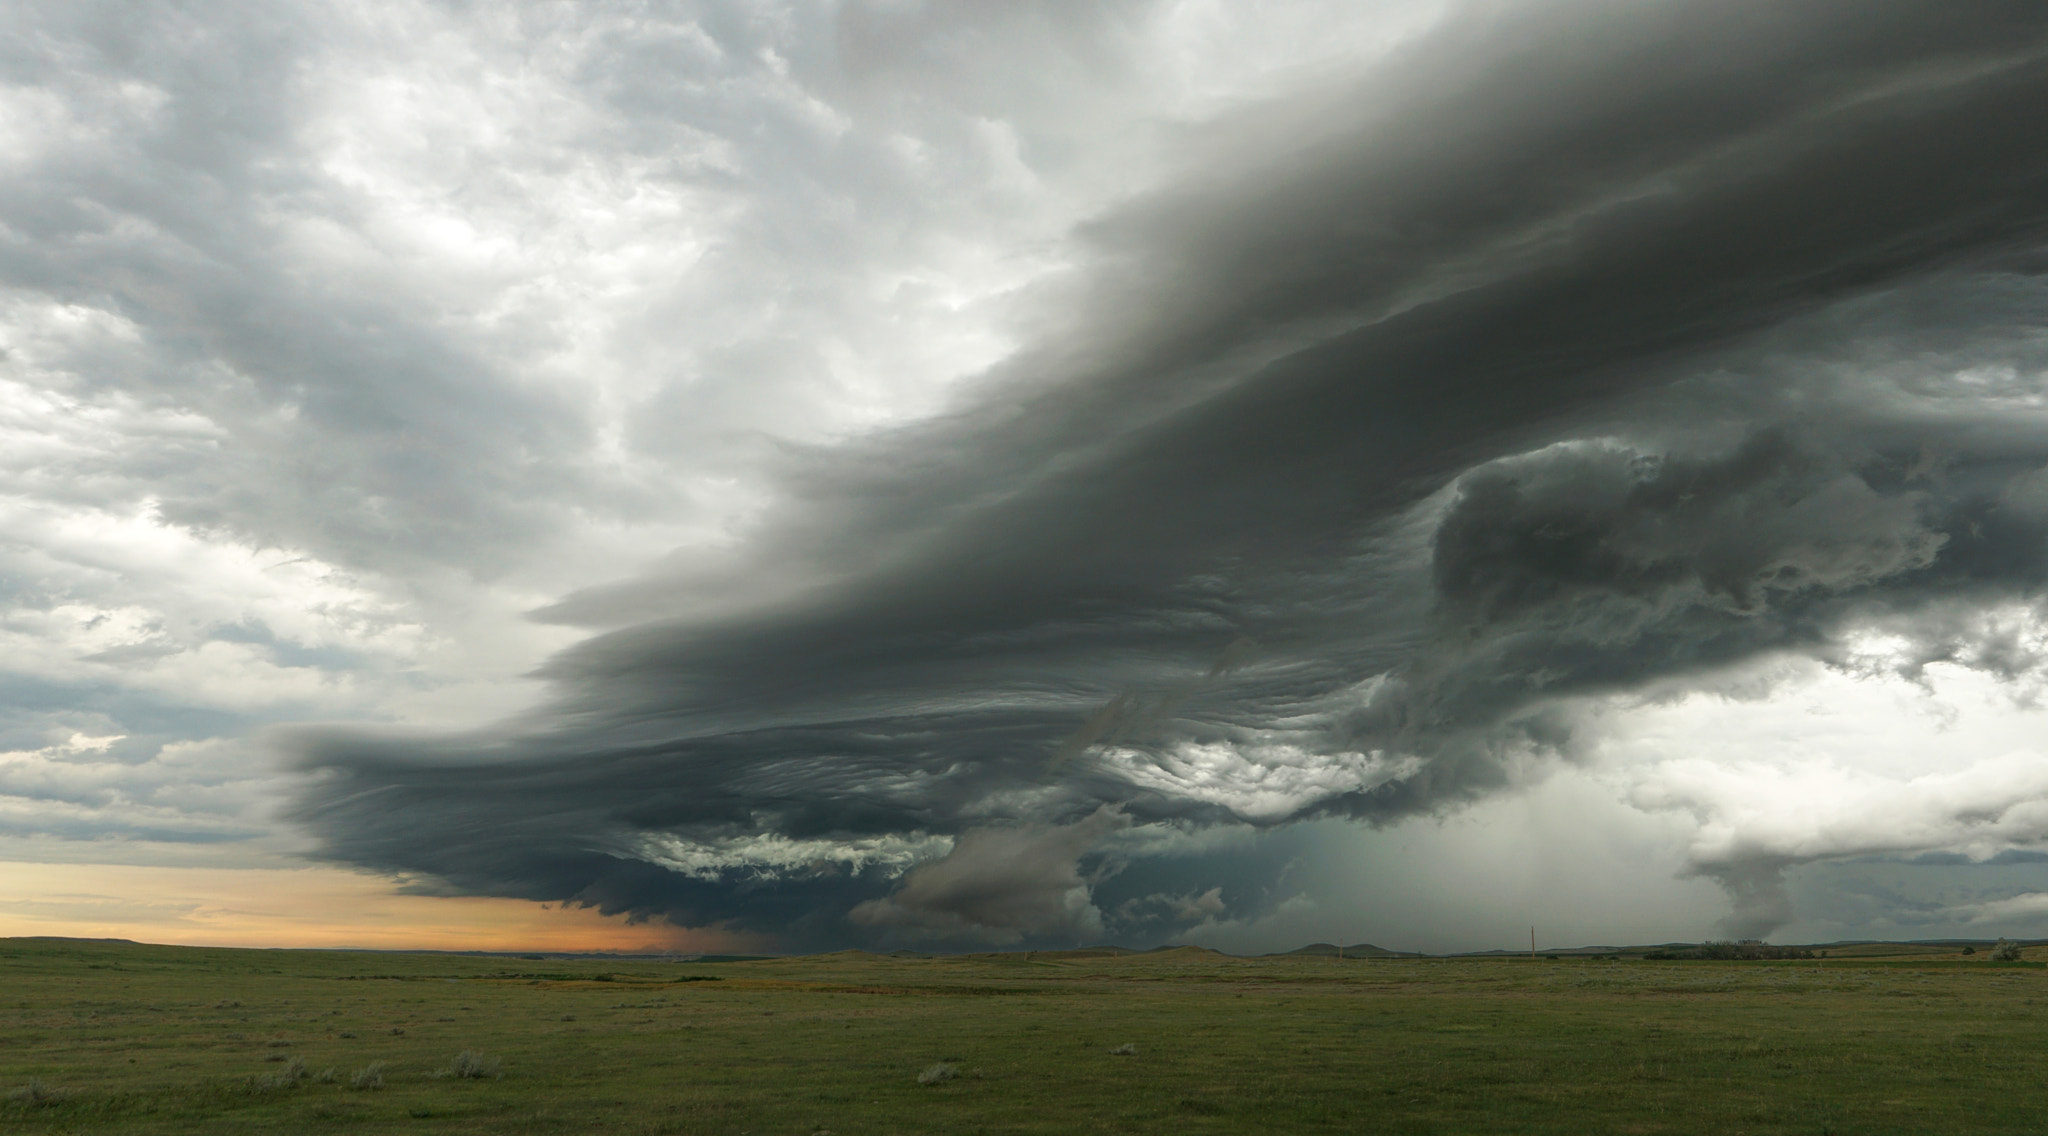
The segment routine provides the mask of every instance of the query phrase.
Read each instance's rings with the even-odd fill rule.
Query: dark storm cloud
[[[1009,943],[1026,937],[1083,940],[1103,933],[1101,915],[1091,902],[1089,882],[1080,874],[1079,863],[1108,833],[1129,823],[1126,817],[1107,805],[1071,825],[1038,825],[966,831],[945,857],[923,863],[904,873],[901,886],[889,897],[861,902],[847,913],[854,923],[871,927],[901,928],[923,936]]]
[[[793,453],[783,503],[730,561],[571,596],[544,615],[612,628],[551,661],[555,701],[487,736],[420,740],[312,731],[295,742],[321,778],[297,810],[334,859],[482,891],[830,939],[877,927],[1073,938],[1086,842],[1061,844],[1005,899],[990,864],[1054,831],[1115,843],[1082,820],[1113,804],[1138,825],[1258,822],[1329,812],[1383,820],[1442,809],[1499,787],[1511,748],[1569,749],[1571,724],[1553,702],[1790,650],[1829,657],[1846,629],[1879,619],[1931,632],[1956,596],[2033,597],[2048,517],[2029,488],[2048,451],[2024,397],[1957,396],[1956,369],[2024,357],[2036,319],[2021,301],[1983,314],[1969,296],[2041,297],[2034,249],[2048,204],[2048,14],[2031,2],[1476,5],[1363,82],[1240,113],[1189,135],[1185,180],[1089,225],[1094,258],[1067,294],[1076,311],[934,422],[828,450]],[[1702,866],[1768,924],[1783,860],[1762,854]],[[1890,346],[1894,374],[1874,386],[1829,371],[1882,372],[1856,353]],[[928,837],[956,837],[951,856],[899,877]],[[1958,627],[1949,651],[1994,665],[2005,655]]]

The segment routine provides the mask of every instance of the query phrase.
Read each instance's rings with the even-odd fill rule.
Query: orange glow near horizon
[[[513,951],[740,952],[764,949],[763,937],[708,928],[684,928],[657,922],[634,924],[584,908],[487,897],[440,897],[400,894],[391,881],[328,867],[276,868],[212,868],[0,862],[0,936],[50,936],[127,939],[158,944],[199,946]]]

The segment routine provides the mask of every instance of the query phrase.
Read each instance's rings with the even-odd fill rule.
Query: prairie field
[[[2048,1128],[2048,980],[2039,963],[2001,964],[1921,954],[1793,962],[1664,962],[1635,960],[1234,958],[1192,948],[1122,955],[1075,952],[908,958],[855,954],[724,962],[181,948],[106,942],[0,939],[0,1129],[24,1133],[701,1133],[708,1134],[1243,1133],[2038,1133]]]

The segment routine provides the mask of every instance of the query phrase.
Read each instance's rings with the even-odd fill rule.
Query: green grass
[[[1739,963],[1621,961],[1236,959],[1190,950],[1123,957],[1013,955],[904,960],[854,954],[750,962],[680,963],[201,949],[0,939],[0,1131],[30,1133],[835,1133],[1801,1133],[2034,1133],[2048,1114],[2047,972],[1971,961]],[[495,1064],[500,1076],[451,1075],[464,1050]],[[352,1074],[381,1061],[382,1088],[352,1089]],[[920,1085],[919,1074],[942,1063],[959,1075]],[[296,1058],[308,1076],[282,1077]]]

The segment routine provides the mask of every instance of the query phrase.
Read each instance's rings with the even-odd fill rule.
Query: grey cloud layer
[[[574,15],[517,4],[30,3],[12,5],[0,48],[0,694],[24,753],[64,740],[82,718],[138,763],[163,744],[236,736],[275,720],[404,720],[449,688],[450,717],[474,719],[464,689],[504,684],[556,642],[499,618],[680,543],[715,539],[749,501],[728,491],[772,441],[833,435],[938,378],[953,343],[927,333],[932,313],[1001,291],[1002,279],[937,288],[973,274],[977,235],[1039,224],[1001,181],[1002,138],[976,134],[975,115],[888,91],[893,62],[837,54],[837,28],[825,6],[585,4]],[[1051,117],[1058,103],[1019,91],[1013,100]],[[15,827],[36,831],[36,802],[24,797]]]
[[[2036,596],[2045,517],[2033,481],[2048,455],[2036,400],[2040,230],[2048,209],[2048,15],[2029,2],[1563,4],[1466,10],[1366,79],[1243,111],[1191,134],[1182,184],[1123,205],[1085,228],[1093,259],[1063,293],[1075,309],[930,423],[790,456],[783,499],[732,557],[566,598],[547,618],[612,627],[548,663],[554,701],[485,735],[424,738],[309,731],[292,743],[322,778],[297,811],[334,859],[477,890],[829,940],[882,926],[1058,940],[1093,928],[1067,896],[1086,873],[1064,843],[1004,903],[982,862],[1118,806],[1139,826],[1263,823],[1330,812],[1384,820],[1442,809],[1500,787],[1507,750],[1571,747],[1561,699],[1707,671],[1778,650],[1829,656],[1849,630],[1880,619],[1933,630],[1939,604]],[[1778,861],[1705,864],[1741,903],[1769,908]],[[951,855],[901,876],[920,854],[887,842],[953,838]],[[1940,648],[1990,667],[1995,644]]]

